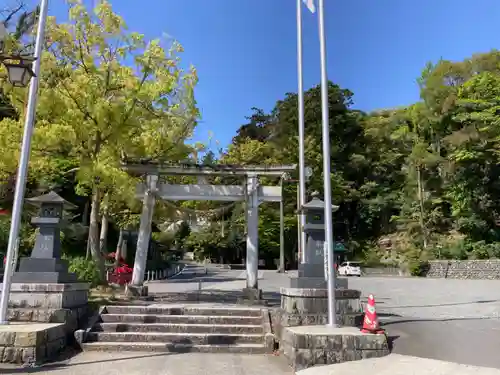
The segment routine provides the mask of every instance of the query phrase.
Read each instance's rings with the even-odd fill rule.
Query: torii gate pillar
[[[140,220],[140,225],[137,242],[137,246],[131,283],[127,287],[126,294],[137,296],[143,296],[148,294],[147,289],[143,285],[144,277],[146,269],[148,251],[152,229],[152,221],[156,199],[156,195],[158,188],[158,175],[148,175],[146,178],[146,190],[143,199],[143,205]]]
[[[247,279],[246,288],[244,289],[245,299],[261,299],[261,293],[258,288],[258,208],[259,204],[258,185],[258,179],[257,175],[249,175],[247,178],[247,229],[246,252],[246,267]]]

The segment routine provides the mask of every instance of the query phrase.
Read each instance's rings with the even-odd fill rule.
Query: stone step
[[[114,314],[142,314],[165,315],[204,315],[215,316],[219,315],[224,316],[247,316],[260,317],[262,313],[260,308],[238,307],[219,307],[179,306],[160,305],[152,306],[153,305],[145,306],[133,306],[116,305],[112,306],[106,306],[107,313]]]
[[[221,353],[256,354],[264,354],[268,352],[265,346],[261,344],[242,343],[229,345],[194,345],[178,343],[140,342],[94,342],[81,344],[84,351],[97,351],[116,352],[120,351],[141,352],[161,352],[184,353],[192,352],[207,353]]]
[[[180,324],[176,323],[172,324],[150,323],[123,323],[98,323],[93,327],[92,331],[97,332],[161,332],[184,333],[207,333],[226,334],[230,333],[239,334],[264,334],[262,325],[234,325],[224,324],[220,325],[212,324]]]
[[[262,316],[221,316],[199,315],[165,315],[143,314],[102,314],[101,317],[102,321],[106,323],[116,323],[120,322],[131,323],[152,323],[175,324],[202,324],[233,325],[260,325],[262,321]]]
[[[167,343],[191,345],[228,345],[244,343],[264,344],[264,334],[224,334],[210,333],[206,334],[200,333],[176,333],[154,332],[89,332],[86,336],[86,342],[118,342],[125,343],[148,342]]]

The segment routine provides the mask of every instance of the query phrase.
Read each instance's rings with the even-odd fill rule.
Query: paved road
[[[65,361],[32,369],[26,368],[21,369],[6,365],[0,365],[0,374],[25,374],[34,373],[42,375],[87,375],[91,374],[100,375],[215,375],[261,375],[271,373],[275,375],[291,375],[295,374],[287,365],[282,357],[278,357],[267,355],[206,354],[202,353],[169,354],[143,353],[113,353],[85,352]]]
[[[500,357],[497,352],[500,345],[500,281],[475,280],[427,279],[401,278],[362,278],[350,280],[350,287],[362,290],[364,295],[372,293],[376,296],[377,309],[390,336],[395,336],[394,353],[396,353],[473,365],[500,368]]]

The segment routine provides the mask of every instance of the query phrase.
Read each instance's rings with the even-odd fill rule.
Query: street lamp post
[[[33,59],[27,59],[20,56],[17,57],[18,63],[12,62],[5,63],[5,60],[16,60],[16,56],[5,56],[1,59],[8,71],[9,79],[14,86],[21,86],[30,82],[29,92],[25,120],[20,159],[16,179],[16,183],[7,251],[0,303],[0,324],[8,324],[7,314],[9,301],[12,275],[14,271],[16,262],[15,255],[17,251],[18,240],[28,167],[31,145],[31,141],[34,128],[34,118],[37,101],[38,81],[38,77],[40,70],[41,57],[45,35],[45,27],[48,10],[48,0],[41,0],[34,55]],[[0,40],[6,36],[5,26],[0,31]],[[32,71],[30,65],[34,66]]]

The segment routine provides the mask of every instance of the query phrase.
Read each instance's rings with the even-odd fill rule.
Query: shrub
[[[89,283],[92,288],[100,284],[99,274],[97,265],[94,260],[88,260],[83,257],[69,258],[69,271],[76,274],[79,280],[83,282]]]

